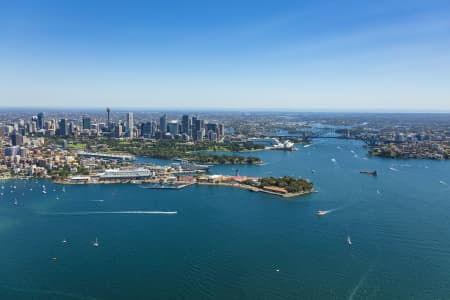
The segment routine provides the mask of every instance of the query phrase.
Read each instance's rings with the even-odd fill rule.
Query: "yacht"
[[[95,240],[92,244],[93,247],[98,247],[99,245],[99,243],[97,238],[97,236]]]
[[[349,246],[353,244],[352,243],[350,236],[347,236],[347,242]]]
[[[316,213],[317,216],[322,216],[327,214],[329,212],[327,211],[318,210]]]

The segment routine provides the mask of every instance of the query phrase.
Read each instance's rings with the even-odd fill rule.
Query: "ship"
[[[378,175],[376,170],[371,171],[365,170],[360,171],[361,174],[366,174],[376,176]]]
[[[205,171],[209,170],[210,166],[209,165],[205,165],[197,164],[178,158],[173,159],[176,161],[177,161],[183,170],[192,171],[201,171],[199,170]]]
[[[318,210],[316,213],[317,216],[322,216],[326,214],[327,214],[328,211],[326,211]]]

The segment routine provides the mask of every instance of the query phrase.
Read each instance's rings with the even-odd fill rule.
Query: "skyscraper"
[[[192,135],[191,128],[192,130],[192,119],[188,116],[190,115],[183,115],[182,118],[182,133],[186,134],[190,136]]]
[[[133,114],[132,112],[128,112],[127,115],[127,136],[132,138],[133,137],[134,121]]]
[[[82,126],[83,130],[87,129],[90,130],[91,128],[91,118],[87,116],[84,116],[82,120]]]
[[[59,129],[58,134],[61,136],[67,136],[69,133],[69,127],[68,120],[64,118],[59,120]]]
[[[164,134],[167,132],[167,116],[165,113],[164,115],[160,117],[160,131],[163,135]]]
[[[39,114],[38,112],[37,119],[37,125],[38,129],[42,129],[44,126],[44,114],[45,113],[41,112]]]
[[[168,123],[168,127],[169,133],[173,135],[174,136],[178,134],[179,134],[179,126],[178,121],[174,120],[175,121],[172,121]]]

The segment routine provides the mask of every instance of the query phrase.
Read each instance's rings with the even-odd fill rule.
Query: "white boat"
[[[47,193],[46,190],[43,190],[42,193],[45,194]]]
[[[326,211],[318,210],[316,213],[317,216],[321,216],[325,215],[330,211]]]
[[[67,243],[67,241],[68,240],[64,239],[62,241],[63,244]]]
[[[97,236],[95,240],[92,244],[93,247],[98,247],[99,245],[99,243],[97,238]]]
[[[347,241],[348,245],[352,245],[352,242],[350,236],[347,236]]]
[[[56,200],[59,200],[59,196],[56,196]]]
[[[14,204],[14,205],[18,205],[18,203],[17,199],[15,199]]]

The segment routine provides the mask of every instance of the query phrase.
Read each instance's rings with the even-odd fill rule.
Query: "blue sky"
[[[85,107],[113,107],[245,109],[275,109],[332,111],[450,111],[450,1],[261,1],[103,1],[0,1],[0,106]]]

